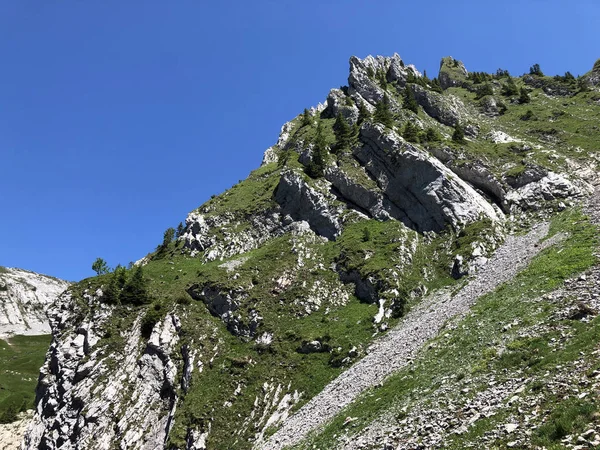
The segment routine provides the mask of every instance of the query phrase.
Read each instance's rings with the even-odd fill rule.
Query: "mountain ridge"
[[[262,165],[243,181],[190,213],[177,239],[167,239],[135,268],[81,281],[64,294],[50,310],[54,338],[39,380],[37,411],[25,438],[24,448],[109,448],[116,442],[129,448],[249,448],[266,439],[296,410],[318,394],[343,371],[364,357],[371,342],[416,309],[428,292],[455,284],[486,266],[495,251],[509,235],[570,210],[592,193],[597,176],[598,103],[594,70],[580,80],[514,77],[504,73],[490,74],[444,71],[445,61],[438,79],[430,80],[396,56],[351,58],[348,85],[331,91],[325,104],[308,110],[283,126],[277,144],[265,151]],[[123,294],[135,288],[139,295],[133,304]]]

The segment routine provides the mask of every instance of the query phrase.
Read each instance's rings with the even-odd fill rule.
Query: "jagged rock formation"
[[[262,165],[245,180],[188,214],[182,236],[142,260],[151,304],[119,304],[119,289],[108,302],[107,295],[118,274],[90,279],[69,289],[49,311],[54,338],[41,374],[36,413],[25,438],[24,448],[148,449],[169,448],[247,448],[274,443],[267,437],[277,430],[302,427],[292,412],[337,385],[325,386],[345,370],[371,381],[348,387],[344,405],[376,379],[380,382],[391,372],[378,368],[397,330],[376,345],[383,353],[369,353],[373,339],[405,320],[400,329],[413,330],[402,342],[414,342],[407,353],[394,343],[392,353],[412,354],[437,332],[447,314],[462,316],[479,296],[521,268],[513,258],[524,252],[526,261],[555,239],[539,245],[517,246],[509,237],[508,250],[488,262],[511,229],[547,218],[586,197],[597,175],[581,169],[599,162],[594,142],[568,130],[571,118],[551,112],[535,121],[514,94],[504,94],[509,82],[504,74],[484,76],[484,81],[472,79],[462,63],[445,57],[437,81],[429,79],[396,56],[351,58],[348,86],[331,90],[325,102],[284,124],[277,143],[265,151]],[[576,91],[570,81],[555,80],[551,83],[567,84],[571,97],[586,133],[597,137],[596,116],[589,112],[596,94]],[[431,290],[478,271],[481,275],[457,296],[419,305]],[[561,90],[546,91],[549,80],[529,85],[531,102],[562,109]],[[472,101],[482,84],[486,84],[485,96]],[[367,365],[379,375],[364,378]],[[529,81],[521,78],[509,80],[523,86]],[[452,136],[462,128],[466,138]],[[125,271],[123,284],[133,275]]]
[[[46,313],[47,309],[63,291],[67,289],[70,283],[59,279],[19,269],[0,267],[0,338],[16,334],[29,335],[50,334],[51,329]]]
[[[177,368],[172,359],[172,352],[179,352],[178,343],[179,318],[171,314],[155,326],[149,339],[144,342],[139,342],[141,317],[137,317],[127,330],[120,336],[125,344],[122,354],[106,354],[108,348],[96,345],[103,339],[109,339],[102,329],[111,316],[111,309],[97,302],[101,292],[83,294],[88,309],[83,318],[71,295],[66,292],[49,310],[54,337],[48,353],[46,364],[42,368],[37,392],[38,400],[37,409],[25,435],[24,448],[89,448],[106,449],[113,448],[117,435],[121,445],[128,448],[163,448],[171,425],[170,418],[174,408]]]

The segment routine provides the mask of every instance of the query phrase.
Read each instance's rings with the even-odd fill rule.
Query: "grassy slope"
[[[257,396],[262,396],[263,382],[272,380],[302,392],[303,396],[297,407],[321,390],[325,384],[340,372],[339,362],[352,346],[363,348],[373,339],[374,329],[371,320],[377,309],[375,305],[363,303],[351,295],[346,305],[328,303],[309,315],[303,314],[297,300],[306,300],[308,288],[319,280],[334,285],[340,282],[331,266],[336,263],[379,281],[386,287],[396,287],[405,297],[424,284],[430,289],[449,283],[448,270],[451,254],[460,253],[487,229],[478,223],[460,236],[442,235],[426,243],[420,238],[413,238],[416,245],[410,264],[401,258],[400,244],[407,244],[409,233],[394,221],[381,223],[371,220],[348,225],[336,243],[281,237],[243,255],[247,259],[231,273],[220,266],[223,261],[202,264],[202,255],[192,259],[183,252],[180,243],[173,243],[144,268],[154,305],[137,308],[118,308],[101,345],[107,345],[107,353],[118,352],[124,346],[117,331],[128,327],[141,310],[155,310],[158,316],[175,309],[183,323],[183,341],[199,351],[198,359],[204,364],[202,373],[195,372],[190,392],[178,392],[182,399],[170,438],[173,445],[182,445],[188,426],[205,427],[212,422],[209,446],[226,448],[245,448],[249,437],[257,431],[243,426]],[[590,106],[594,93],[583,93],[568,99],[548,99],[539,89],[532,92],[532,103],[528,105],[509,104],[505,115],[494,119],[477,116],[474,93],[457,88],[447,91],[466,102],[473,115],[471,119],[481,125],[481,136],[493,129],[503,129],[515,137],[539,143],[557,152],[584,157],[597,150],[598,131],[591,123],[598,118],[598,108]],[[224,229],[216,228],[210,231],[217,239],[249,227],[251,216],[274,206],[273,194],[278,182],[281,169],[277,164],[269,164],[255,171],[246,179],[228,191],[210,200],[198,210],[207,216],[227,216],[231,222]],[[193,283],[210,284],[224,290],[242,289],[249,291],[240,310],[244,316],[250,308],[257,309],[264,320],[259,332],[273,332],[275,341],[268,349],[232,336],[218,319],[210,315],[203,303],[190,300],[185,291]],[[552,167],[555,161],[542,151],[532,151],[525,155],[501,144],[496,145],[479,137],[464,145],[444,142],[462,152],[464,159],[481,160],[501,174],[530,160]],[[304,355],[296,351],[303,341],[317,339],[327,342],[334,352]],[[310,142],[314,137],[316,126],[301,127],[296,119],[291,141]],[[547,141],[546,134],[530,130],[547,126],[562,127],[570,131],[559,135],[561,141]],[[291,250],[298,242],[313,255],[301,270],[296,267],[296,254]],[[417,116],[424,126],[433,126],[447,136],[452,136],[452,129],[436,123],[421,110]],[[346,155],[333,156],[349,174],[365,176]],[[107,281],[106,276],[82,281],[74,290],[95,289]],[[278,290],[275,281],[292,271],[292,284],[285,290]],[[325,138],[331,144],[335,139],[332,130],[333,118],[323,121]],[[403,111],[398,116],[398,128],[414,117],[413,112]],[[519,121],[527,109],[535,109],[538,121]],[[560,106],[568,112],[556,118],[543,112]],[[574,122],[584,117],[586,137],[576,131]],[[300,168],[296,154],[289,153],[287,167]],[[399,100],[402,94],[389,85],[389,93]],[[232,395],[238,385],[242,386],[241,395]],[[361,179],[367,185],[373,181]],[[574,149],[578,144],[584,151]]]
[[[519,333],[534,325],[550,321],[556,306],[550,303],[531,301],[562,285],[564,280],[586,269],[597,261],[593,254],[598,244],[596,228],[575,210],[559,215],[552,223],[551,233],[563,232],[569,235],[565,241],[544,251],[515,279],[480,299],[469,316],[434,339],[411,367],[400,371],[379,387],[368,392],[340,414],[320,432],[305,441],[297,448],[334,448],[337,436],[344,434],[346,417],[357,417],[352,433],[358,431],[385,414],[401,417],[404,407],[409,410],[418,403],[425,403],[434,399],[438,388],[450,377],[457,386],[452,390],[456,402],[465,384],[471,389],[470,396],[488,387],[489,375],[493,373],[499,383],[513,376],[516,370],[525,370],[528,376],[543,379],[547,371],[553,372],[557,366],[581,357],[580,352],[590,355],[596,346],[600,331],[600,320],[596,319],[588,324],[572,321],[561,324],[568,329],[571,337],[569,344],[556,352],[548,345],[549,335],[520,340]],[[448,445],[453,448],[462,448],[501,422],[506,413],[480,421],[469,433],[455,438]],[[571,414],[574,408],[588,415],[595,409],[585,402],[575,405],[572,401],[563,404],[555,400],[554,415]],[[542,428],[534,438],[537,443],[551,443],[552,430]],[[502,324],[516,323],[509,333],[503,332]],[[584,425],[570,420],[569,425],[573,430]],[[548,404],[554,400],[549,395]]]
[[[51,339],[47,334],[43,336],[14,336],[7,340],[0,340],[0,423],[11,422],[14,418],[14,414],[19,411],[34,407],[35,389],[39,373],[39,369],[42,365]]]

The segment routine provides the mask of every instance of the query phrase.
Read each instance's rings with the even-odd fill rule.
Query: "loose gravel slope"
[[[466,314],[479,297],[492,291],[501,284],[509,280],[525,267],[533,257],[543,249],[553,244],[560,236],[540,242],[548,233],[548,224],[538,224],[528,234],[521,236],[509,236],[483,269],[454,296],[447,291],[434,293],[410,311],[402,321],[383,338],[372,345],[367,356],[343,373],[331,383],[319,394],[292,416],[286,420],[280,429],[265,442],[257,443],[256,448],[261,449],[278,450],[297,443],[313,430],[326,423],[367,389],[381,382],[391,374],[409,363],[428,340],[435,337],[447,320]]]

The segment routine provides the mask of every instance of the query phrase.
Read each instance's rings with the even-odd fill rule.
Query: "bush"
[[[149,307],[142,319],[141,326],[141,333],[144,338],[149,338],[155,325],[161,320],[165,314],[165,308],[161,302],[156,302]]]
[[[520,91],[519,99],[519,103],[523,104],[530,103],[531,100],[527,91],[525,88],[521,88]]]
[[[125,285],[120,295],[120,299],[121,303],[126,304],[141,305],[150,303],[151,299],[147,291],[147,283],[144,278],[142,266],[137,266],[134,270],[133,274]]]
[[[478,100],[484,97],[489,95],[490,96],[494,94],[492,86],[488,83],[486,83],[477,88],[475,100]]]
[[[530,72],[529,70],[530,75],[541,76],[539,77],[544,76],[539,64],[534,64],[534,65],[530,67]]]
[[[419,128],[411,122],[407,122],[405,125],[402,136],[403,136],[403,138],[410,142],[414,143],[418,143],[419,141]]]
[[[459,143],[465,143],[465,136],[464,129],[458,122],[455,126],[454,131],[452,137],[452,141]]]
[[[527,110],[527,112],[523,115],[520,118],[520,120],[526,121],[531,120],[535,120],[535,116],[532,110]]]

